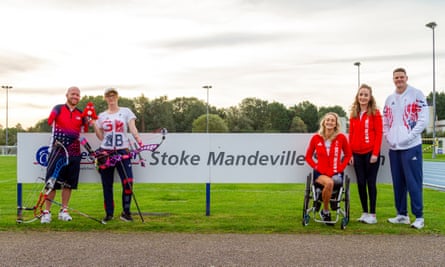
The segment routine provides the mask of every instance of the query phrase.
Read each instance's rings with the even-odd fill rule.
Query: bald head
[[[66,92],[67,96],[71,91],[75,91],[79,92],[80,95],[80,89],[77,87],[75,86],[71,86],[73,87],[69,87]]]
[[[76,107],[79,102],[80,98],[80,90],[78,87],[74,86],[67,88],[66,96],[67,100],[67,105],[71,107],[72,108]]]

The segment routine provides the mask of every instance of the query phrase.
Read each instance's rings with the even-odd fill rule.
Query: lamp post
[[[206,216],[210,216],[210,211],[211,191],[211,167],[209,164],[208,173],[208,181],[206,184]],[[211,148],[211,147],[209,131],[209,90],[213,87],[210,85],[206,85],[201,88],[203,88],[207,90],[207,100],[206,119],[206,132],[208,137],[209,153]]]
[[[432,33],[433,39],[432,37],[433,43],[433,90],[433,117],[433,144],[432,159],[436,158],[436,103],[435,84],[435,27],[438,25],[434,22],[431,22],[425,25],[425,26],[432,29]]]
[[[206,120],[206,133],[210,132],[209,131],[209,89],[213,88],[212,87],[211,85],[206,85],[201,88],[203,88],[207,90],[207,99]]]
[[[6,85],[7,86],[3,85],[1,87],[4,89],[6,89],[6,129],[5,133],[6,137],[6,141],[5,145],[7,146],[9,145],[8,134],[8,95],[9,89],[11,89],[14,87]]]
[[[358,89],[360,86],[360,67],[361,63],[359,62],[355,62],[354,65],[357,66],[358,74]]]

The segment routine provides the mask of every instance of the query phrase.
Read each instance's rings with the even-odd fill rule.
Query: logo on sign
[[[47,167],[48,161],[49,150],[49,146],[42,146],[44,147],[40,147],[37,151],[35,157],[37,163],[42,166]]]

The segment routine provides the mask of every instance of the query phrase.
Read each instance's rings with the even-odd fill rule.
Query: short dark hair
[[[393,74],[397,72],[403,72],[406,76],[406,70],[403,68],[396,68],[393,72]]]

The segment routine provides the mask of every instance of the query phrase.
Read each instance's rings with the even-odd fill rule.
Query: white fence
[[[4,146],[0,146],[0,155],[16,155],[17,153],[17,146],[8,146],[2,145]]]

